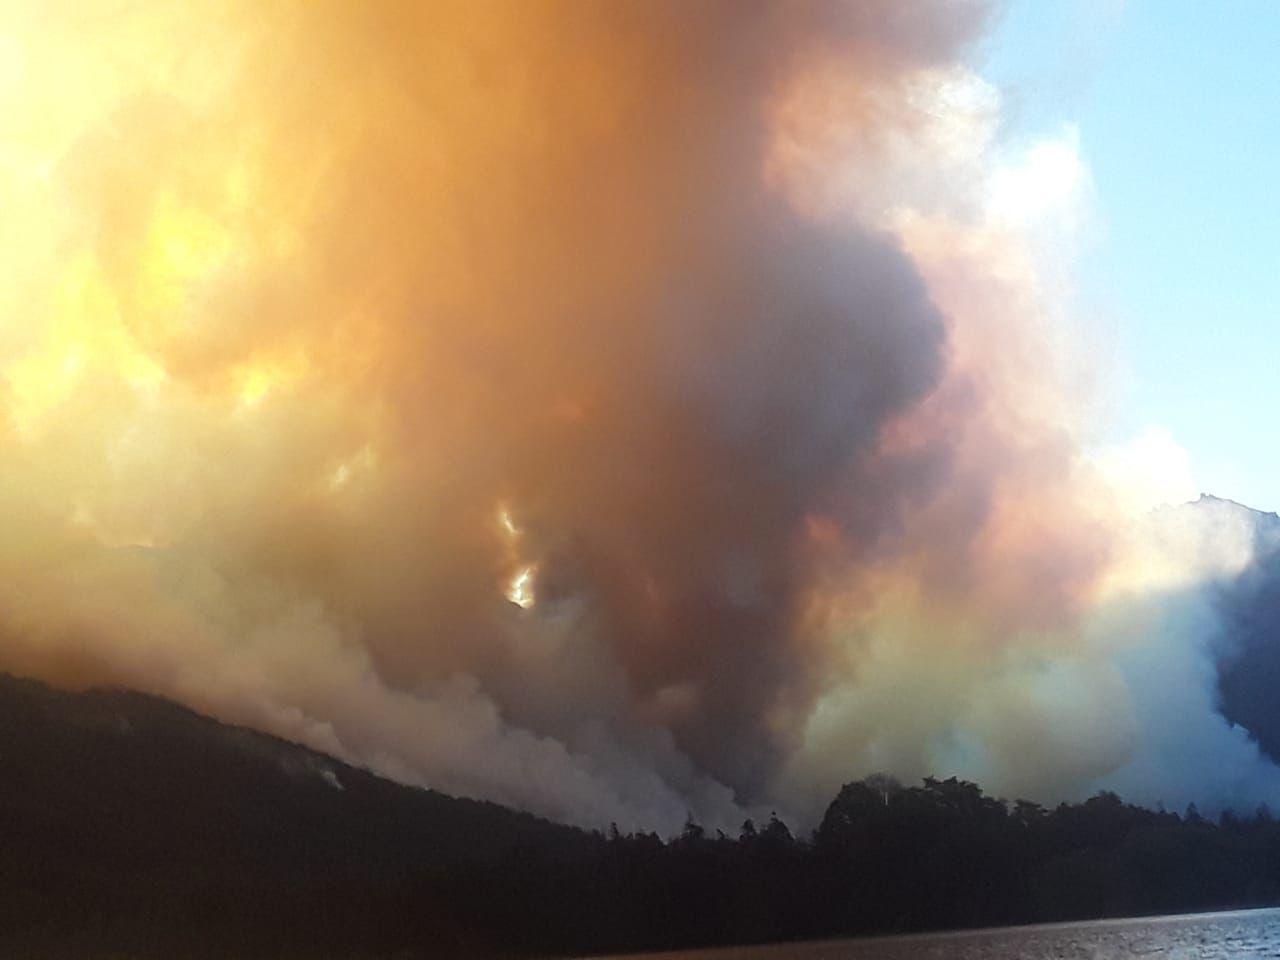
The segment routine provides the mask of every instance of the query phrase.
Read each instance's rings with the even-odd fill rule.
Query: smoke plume
[[[306,742],[395,777],[587,824],[673,829],[689,814],[722,825],[763,804],[806,818],[839,782],[873,769],[978,775],[995,788],[1056,797],[1087,790],[1141,753],[1140,712],[1113,625],[1149,585],[1117,584],[1116,568],[1139,570],[1123,496],[1089,451],[1099,392],[1064,341],[1051,210],[1034,220],[1047,168],[1073,201],[1084,188],[1069,136],[1012,165],[998,145],[999,96],[968,65],[989,13],[974,2],[444,2],[92,3],[6,4],[0,147],[0,667],[68,684],[125,683]]]

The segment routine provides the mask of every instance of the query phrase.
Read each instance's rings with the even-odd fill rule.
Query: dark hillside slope
[[[465,888],[470,877],[502,875],[528,861],[589,856],[600,838],[501,807],[397,785],[318,753],[247,729],[227,726],[159,698],[114,689],[69,693],[0,674],[0,944],[4,955],[192,955],[193,950],[212,956],[378,956],[427,947],[434,956],[486,953],[501,947],[501,924]]]
[[[1216,597],[1223,631],[1217,646],[1219,707],[1226,718],[1248,730],[1271,759],[1280,761],[1280,649],[1280,517],[1216,498],[1206,496],[1182,509],[1230,513],[1252,529],[1254,555],[1251,564],[1237,576],[1221,584]]]

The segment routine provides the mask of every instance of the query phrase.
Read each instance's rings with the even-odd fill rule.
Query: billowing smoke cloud
[[[1017,197],[1044,199],[1037,170],[1081,178],[1070,145],[1034,152],[1023,173],[995,176],[998,99],[964,64],[987,16],[976,3],[467,3],[19,4],[0,35],[18,37],[1,78],[0,216],[0,522],[0,665],[67,683],[119,682],[311,743],[402,779],[507,802],[580,823],[675,828],[688,813],[721,825],[766,802],[806,817],[834,784],[869,769],[982,775],[993,787],[1062,796],[1132,767],[1141,712],[1109,628],[1114,564],[1129,548],[1115,486],[1087,455],[1090,388],[1055,340],[1058,281]]]

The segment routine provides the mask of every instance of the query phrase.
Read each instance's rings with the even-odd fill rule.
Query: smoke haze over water
[[[468,3],[5,3],[0,30],[11,50],[0,95],[0,667],[68,684],[125,683],[297,739],[399,778],[591,825],[676,829],[688,813],[719,826],[763,806],[810,819],[841,782],[871,771],[973,776],[995,790],[1059,800],[1110,782],[1166,803],[1269,795],[1275,769],[1219,717],[1204,677],[1213,623],[1168,622],[1163,599],[1248,565],[1248,548],[1225,527],[1154,532],[1130,493],[1147,466],[1095,454],[1105,396],[1071,343],[1062,252],[1089,190],[1072,130],[1014,156],[998,141],[999,98],[971,65],[991,12],[979,3]],[[1207,797],[1211,753],[1165,749],[1173,721],[1235,743],[1229,787]]]

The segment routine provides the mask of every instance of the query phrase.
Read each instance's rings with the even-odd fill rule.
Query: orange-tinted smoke
[[[851,648],[827,629],[832,608],[864,610],[884,582],[908,583],[919,607],[980,622],[992,637],[1061,627],[1087,596],[1106,551],[1074,522],[1038,519],[1038,490],[1069,506],[1079,499],[1071,438],[1010,419],[1009,385],[976,379],[968,301],[934,258],[872,218],[823,216],[788,172],[811,162],[803,84],[835,70],[859,91],[841,120],[869,169],[914,135],[918,77],[953,63],[984,22],[981,7],[964,3],[646,3],[198,3],[179,12],[164,4],[19,4],[7,14],[22,61],[5,83],[4,176],[17,191],[0,237],[10,268],[0,283],[4,478],[0,510],[15,533],[0,558],[10,586],[0,596],[4,664],[64,681],[131,683],[300,737],[399,775],[583,820],[663,818],[760,799],[799,737],[816,695],[844,674]]]

